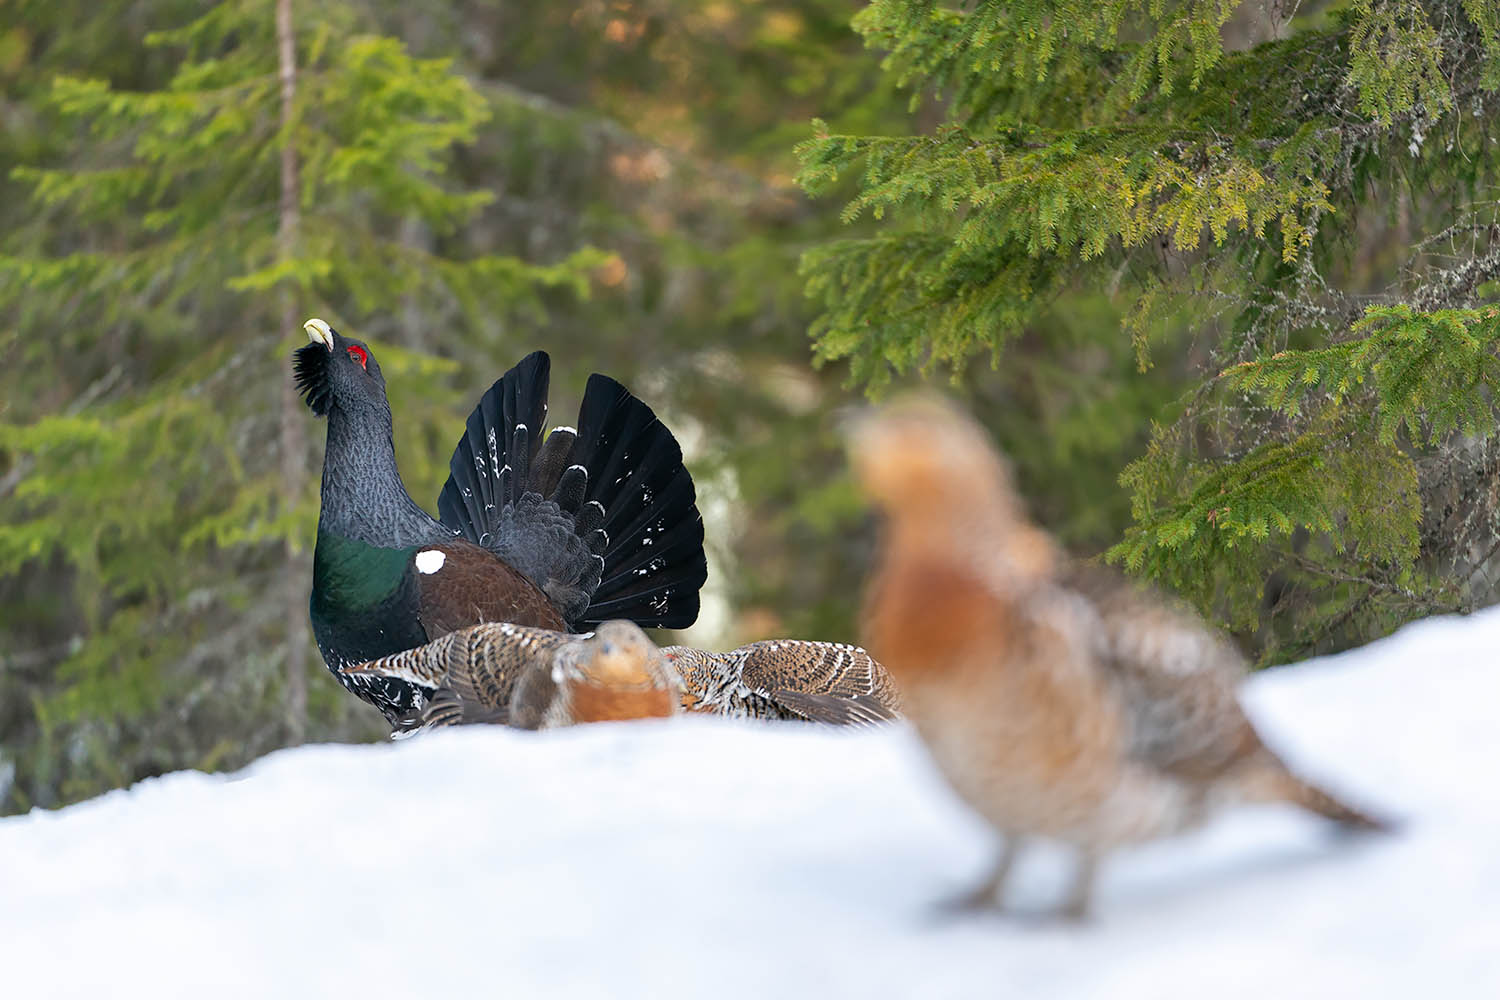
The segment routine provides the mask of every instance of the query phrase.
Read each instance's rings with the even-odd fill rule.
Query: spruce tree
[[[450,229],[396,212],[353,220],[416,255],[532,262],[517,274],[546,279],[496,285],[477,311],[439,288],[397,288],[372,267],[368,283],[391,307],[351,308],[336,287],[303,290],[296,277],[241,292],[183,265],[161,281],[195,280],[192,307],[227,334],[252,325],[265,350],[213,385],[249,386],[255,399],[213,398],[267,507],[282,504],[284,429],[311,437],[298,495],[311,502],[320,426],[282,406],[282,353],[297,342],[280,313],[290,290],[300,319],[315,312],[401,356],[404,369],[393,389],[401,471],[418,502],[432,501],[468,407],[501,371],[538,346],[554,355],[553,413],[573,409],[590,371],[608,371],[642,394],[684,440],[707,518],[714,562],[698,642],[709,646],[782,635],[851,640],[868,535],[843,470],[832,410],[847,401],[837,369],[810,370],[797,253],[839,229],[836,205],[808,201],[793,186],[793,144],[816,114],[847,130],[896,128],[906,104],[849,28],[846,0],[670,0],[649,4],[528,5],[442,0],[416,7],[378,0],[354,8],[297,6],[296,94],[331,128],[361,104],[318,105],[318,78],[330,65],[310,47],[323,31],[335,49],[358,37],[399,37],[414,60],[445,59],[483,100],[486,119],[442,158],[442,189],[494,194]],[[8,562],[0,577],[0,811],[71,800],[173,766],[230,767],[293,738],[283,655],[311,580],[286,564],[286,543],[309,544],[317,508],[301,502],[296,527],[258,542],[196,543],[185,549],[165,513],[118,555],[182,581],[195,603],[233,590],[234,606],[184,604],[174,592],[152,599],[141,628],[176,649],[145,648],[149,663],[136,670],[136,650],[109,638],[115,597],[85,618],[79,603],[103,592],[66,552]],[[121,94],[167,93],[187,51],[183,44],[145,44],[146,33],[192,22],[205,6],[176,0],[23,1],[0,5],[0,38],[30,38],[14,63],[1,43],[0,252],[12,259],[57,259],[73,240],[117,248],[140,236],[135,207],[81,221],[73,207],[44,205],[12,167],[84,169],[115,161],[53,96],[53,78],[102,79]],[[123,322],[81,328],[74,290],[97,282],[81,270],[79,287],[63,279],[32,295],[25,341],[0,322],[0,422],[23,428],[57,415],[109,419],[177,379],[184,359],[209,355],[201,325],[181,322],[135,354],[141,327]],[[0,525],[28,526],[51,497],[32,473],[49,472],[52,455],[0,444]],[[308,647],[309,738],[379,736],[372,713],[334,689]],[[273,2],[256,0],[257,115],[280,121],[282,89]],[[256,166],[260,248],[279,247],[283,145]],[[613,255],[591,274],[588,296],[556,265],[588,245]],[[319,239],[317,213],[297,200],[301,239]],[[93,514],[80,476],[72,477],[76,516]],[[206,415],[183,431],[185,449],[214,426]],[[217,488],[222,463],[204,462],[200,487]],[[61,702],[86,674],[86,697],[61,714]],[[189,619],[187,628],[158,621],[170,610]],[[166,488],[140,503],[179,502]],[[73,336],[77,350],[40,349]]]
[[[384,342],[402,313],[421,315],[456,341],[492,341],[516,318],[542,315],[547,288],[578,295],[608,255],[580,247],[542,265],[444,243],[494,198],[447,177],[455,145],[472,141],[490,113],[488,102],[444,60],[414,58],[395,40],[363,32],[355,6],[250,0],[222,3],[144,39],[170,69],[159,86],[132,90],[101,79],[59,75],[51,84],[49,116],[69,131],[10,178],[29,194],[30,213],[7,237],[0,260],[0,308],[8,315],[0,451],[5,457],[6,519],[0,526],[0,570],[41,616],[67,625],[59,667],[29,687],[29,711],[6,736],[20,772],[6,805],[54,804],[166,769],[233,765],[308,732],[322,738],[373,732],[319,668],[308,699],[296,691],[308,648],[305,601],[316,490],[301,428],[309,419],[287,387],[289,351],[306,339],[289,318],[318,314],[376,340],[400,413],[398,451],[415,482],[440,480],[454,426],[436,380],[452,364]],[[63,584],[62,592],[28,594],[24,580],[33,575]],[[414,224],[432,235],[425,244],[406,238]],[[52,385],[30,376],[57,372]]]
[[[875,0],[853,22],[930,125],[905,134],[836,133],[821,124],[800,150],[807,190],[844,199],[844,219],[861,227],[804,255],[807,288],[821,309],[812,331],[822,360],[848,359],[854,381],[876,388],[910,371],[961,370],[978,353],[1003,370],[1028,363],[1018,344],[1076,329],[1080,303],[1101,303],[1118,321],[1097,323],[1061,354],[1132,353],[1140,381],[1168,368],[1177,400],[1154,413],[1149,439],[1120,473],[1133,518],[1107,558],[1179,589],[1255,644],[1266,662],[1365,640],[1415,616],[1491,602],[1500,525],[1495,400],[1500,217],[1494,208],[1496,83],[1500,83],[1500,8],[1487,0],[1392,0],[1239,6],[1226,0],[980,2],[962,5]]]

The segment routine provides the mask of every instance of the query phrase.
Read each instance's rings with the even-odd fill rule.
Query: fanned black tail
[[[505,507],[516,503],[526,488],[530,460],[537,450],[546,416],[550,376],[550,359],[543,350],[530,354],[496,381],[480,400],[468,418],[465,436],[458,442],[450,462],[450,475],[437,500],[441,522],[459,530],[478,544],[491,547]]]
[[[438,505],[441,522],[493,551],[543,589],[573,627],[622,617],[647,627],[683,628],[697,619],[698,591],[706,577],[702,521],[695,505],[695,491],[676,440],[648,407],[613,380],[595,373],[588,382],[577,428],[558,428],[542,439],[551,364],[546,353],[538,351],[524,359],[492,386],[469,417],[465,437],[458,442]]]
[[[588,470],[586,506],[580,515],[580,528],[596,517],[604,536],[602,579],[581,621],[588,624],[623,617],[645,627],[685,628],[695,622],[699,609],[699,591],[707,576],[703,526],[692,479],[683,464],[680,444],[650,408],[614,380],[596,373],[590,377],[580,412],[579,426],[571,460]]]

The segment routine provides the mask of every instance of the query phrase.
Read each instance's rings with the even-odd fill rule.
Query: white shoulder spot
[[[445,563],[446,555],[442,551],[435,549],[419,551],[415,557],[415,564],[418,571],[424,574],[433,574],[439,571]]]

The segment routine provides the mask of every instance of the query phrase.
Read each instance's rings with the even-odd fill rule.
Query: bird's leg
[[[1074,881],[1066,899],[1059,912],[1061,916],[1070,921],[1085,921],[1089,915],[1099,862],[1099,856],[1096,850],[1090,847],[1080,848]]]
[[[992,872],[981,885],[949,902],[946,908],[954,910],[974,910],[993,906],[999,908],[1003,903],[1003,891],[1021,847],[1022,839],[1015,835],[1005,835],[1003,839],[1000,853]]]

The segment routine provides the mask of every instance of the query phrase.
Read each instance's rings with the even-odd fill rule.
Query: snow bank
[[[1406,818],[1401,836],[1346,842],[1316,820],[1276,806],[1240,812],[1193,836],[1118,856],[1105,868],[1093,924],[1070,928],[1014,916],[946,917],[936,905],[981,876],[992,851],[986,831],[949,797],[905,727],[865,734],[694,721],[588,727],[543,735],[474,728],[378,747],[315,746],[274,754],[235,776],[176,773],[63,810],[0,821],[0,947],[6,996],[195,997],[491,996],[530,997],[1008,997],[1043,998],[1500,997],[1500,726],[1500,613],[1421,623],[1364,650],[1261,676],[1245,698],[1269,740],[1302,769],[1359,802]],[[1068,872],[1061,855],[1039,852],[1024,858],[1013,898],[1023,912],[1052,906]]]

